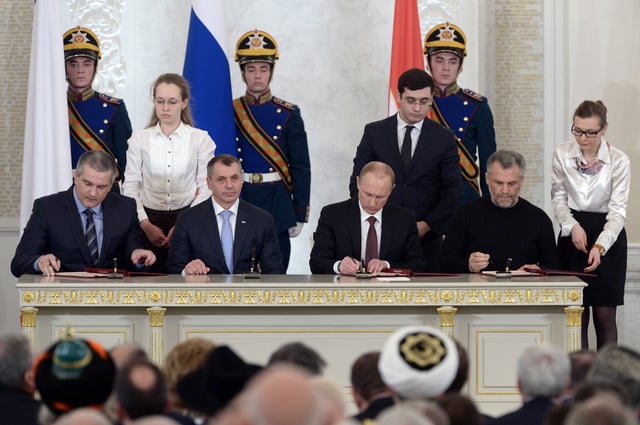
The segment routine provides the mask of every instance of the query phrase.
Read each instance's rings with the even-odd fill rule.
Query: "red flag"
[[[397,85],[398,79],[403,72],[411,68],[425,69],[418,11],[417,0],[395,0],[394,22],[393,31],[391,60],[389,86],[389,96],[388,111],[389,115],[396,113],[399,107],[397,100]]]

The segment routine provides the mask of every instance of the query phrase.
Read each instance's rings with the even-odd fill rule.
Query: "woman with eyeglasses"
[[[139,219],[147,247],[155,253],[157,258],[153,271],[164,272],[170,239],[178,213],[211,197],[206,181],[208,161],[214,156],[215,144],[206,131],[194,128],[189,103],[190,89],[186,80],[178,74],[168,73],[159,76],[152,87],[152,96],[154,107],[150,120],[146,128],[134,132],[129,140],[123,194],[134,198],[137,202]]]
[[[584,310],[582,318],[582,347],[588,348],[588,328],[591,308],[598,348],[610,342],[617,342],[616,308],[623,304],[627,257],[627,240],[624,228],[630,188],[630,161],[626,154],[609,143],[604,137],[608,127],[606,117],[607,109],[601,101],[584,100],[575,110],[571,130],[575,140],[564,142],[557,147],[554,153],[552,168],[552,203],[556,219],[561,227],[558,243],[558,250],[562,266],[569,270],[596,274],[596,277],[581,277],[588,285],[583,292]]]

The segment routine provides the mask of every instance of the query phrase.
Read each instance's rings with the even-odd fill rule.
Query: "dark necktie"
[[[405,133],[401,150],[401,156],[405,171],[408,169],[411,158],[411,132],[414,127],[409,125],[405,127]]]
[[[367,235],[366,243],[365,262],[365,268],[369,263],[372,258],[373,259],[378,258],[378,248],[377,233],[375,229],[375,225],[376,219],[374,216],[370,216],[367,220],[369,223],[369,229]]]
[[[98,264],[99,259],[98,252],[97,235],[93,218],[94,211],[90,209],[86,209],[82,212],[86,215],[86,227],[85,236],[87,244],[94,266]]]
[[[221,232],[221,241],[226,264],[230,274],[233,274],[233,235],[231,226],[230,219],[232,212],[228,210],[225,210],[219,213],[223,220]]]

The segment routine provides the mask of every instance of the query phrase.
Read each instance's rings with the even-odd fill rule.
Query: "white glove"
[[[302,222],[297,222],[296,226],[292,227],[291,226],[288,230],[290,238],[294,238],[298,236],[301,232],[304,225],[304,223]]]

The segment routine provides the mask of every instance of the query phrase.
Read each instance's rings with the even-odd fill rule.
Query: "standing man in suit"
[[[355,275],[364,260],[367,271],[375,273],[389,267],[419,270],[425,266],[413,212],[405,208],[386,204],[394,186],[395,179],[393,169],[383,162],[373,161],[364,166],[356,180],[358,190],[357,199],[352,199],[324,207],[321,212],[310,257],[310,272],[320,274],[338,274]],[[376,245],[369,246],[374,240]]]
[[[171,240],[166,269],[171,273],[182,273],[186,275],[221,274],[239,274],[247,272],[254,266],[265,274],[285,274],[273,218],[268,212],[239,199],[243,183],[243,173],[239,160],[231,155],[223,154],[211,159],[207,166],[207,184],[212,193],[212,201],[205,201],[181,213],[178,217]]]
[[[115,258],[119,267],[130,270],[139,265],[150,266],[157,260],[152,252],[144,249],[134,199],[110,192],[116,176],[116,164],[112,156],[102,151],[94,150],[85,153],[80,157],[74,175],[74,185],[68,190],[34,200],[32,214],[25,228],[11,263],[11,270],[15,277],[28,273],[41,273],[47,276],[53,276],[55,272],[82,271],[89,267],[113,268]]]
[[[405,207],[413,211],[417,219],[416,223],[426,262],[426,270],[431,271],[437,270],[438,257],[446,224],[458,204],[461,194],[461,188],[459,160],[455,139],[451,131],[425,118],[432,99],[434,81],[426,71],[419,69],[410,69],[400,76],[398,82],[398,97],[400,108],[397,114],[385,119],[367,124],[362,138],[356,152],[350,183],[351,198],[357,197],[357,177],[364,166],[371,161],[380,161],[389,165],[395,173],[395,185],[389,197],[389,204]]]
[[[274,218],[285,271],[288,267],[291,246],[290,239],[299,235],[309,215],[311,173],[307,137],[299,106],[273,96],[270,91],[276,59],[280,58],[276,39],[266,32],[255,29],[244,34],[237,41],[235,59],[239,64],[246,91],[245,95],[233,101],[236,128],[237,156],[242,161],[244,184],[242,190],[242,199],[271,213]]]
[[[101,58],[100,42],[96,34],[87,28],[77,26],[70,29],[64,33],[63,38],[66,76],[68,84],[67,100],[69,113],[69,123],[72,163],[72,168],[76,168],[78,159],[85,151],[94,150],[101,150],[107,152],[116,160],[117,166],[116,179],[112,189],[119,193],[119,184],[123,177],[126,164],[126,153],[128,146],[128,140],[133,132],[124,101],[95,91],[92,86],[97,70],[98,62]]]
[[[460,204],[482,197],[489,197],[489,190],[485,177],[487,160],[496,149],[496,143],[493,116],[486,97],[467,89],[460,88],[457,83],[457,79],[463,68],[463,59],[467,55],[466,42],[466,34],[456,25],[447,22],[436,25],[425,36],[424,47],[428,68],[435,82],[433,101],[430,110],[430,118],[453,131],[455,135],[459,153],[460,168],[463,193]]]

